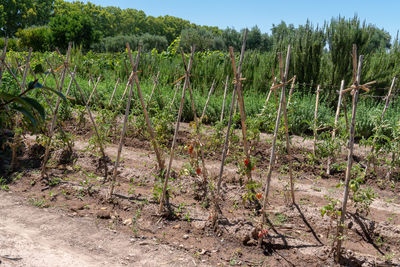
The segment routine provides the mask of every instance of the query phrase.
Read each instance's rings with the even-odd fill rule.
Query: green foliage
[[[19,29],[23,29],[27,26],[34,25],[40,26],[48,23],[53,7],[54,0],[0,0],[0,32],[1,36],[7,36],[12,37]]]
[[[42,52],[50,50],[52,47],[52,32],[48,26],[39,26],[37,27],[32,27],[23,29],[19,29],[16,35],[19,39],[19,48],[29,49],[31,46],[34,51],[38,51]]]
[[[212,32],[205,30],[207,29],[201,28],[187,28],[182,31],[181,36],[181,47],[186,51],[190,51],[190,50],[192,46],[196,46],[196,50],[199,51],[203,51],[208,50],[212,47],[214,38]]]
[[[52,32],[54,45],[57,47],[64,49],[67,47],[69,42],[74,42],[75,45],[82,45],[83,48],[88,49],[92,43],[97,41],[99,39],[100,33],[95,30],[93,20],[82,13],[78,12],[72,12],[67,15],[57,15],[51,18],[49,25]]]
[[[25,118],[24,122],[28,125],[33,127],[33,129],[37,129],[38,125],[45,120],[46,113],[42,105],[35,99],[31,97],[28,97],[23,94],[18,94],[10,92],[0,91],[0,127],[6,119],[11,120],[13,114],[10,113],[10,111],[21,113]],[[44,87],[36,81],[29,83],[25,92],[38,88],[42,89]]]

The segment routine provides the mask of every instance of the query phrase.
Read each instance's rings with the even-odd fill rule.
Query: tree
[[[67,15],[58,15],[50,19],[49,27],[51,29],[55,47],[56,46],[63,49],[67,47],[68,42],[73,42],[77,45],[82,45],[83,49],[84,48],[88,50],[92,43],[97,41],[100,36],[99,32],[94,30],[93,22],[90,17],[86,16],[82,13],[72,12]]]
[[[156,35],[152,35],[148,33],[146,33],[139,37],[139,43],[143,46],[143,50],[148,51],[150,51],[155,48],[156,49],[159,51],[163,51],[164,50],[168,47],[168,43],[166,38],[163,36]]]
[[[241,34],[238,32],[233,28],[231,28],[227,27],[222,33],[221,36],[224,42],[227,47],[231,46],[233,47],[235,51],[240,51],[241,47],[241,42],[242,42],[241,38]]]
[[[181,48],[182,46],[185,51],[190,51],[190,47],[194,45],[196,46],[196,50],[199,51],[203,51],[207,50],[211,48],[213,43],[214,37],[212,33],[203,28],[187,28],[182,31],[181,36]]]
[[[251,28],[251,29],[248,33],[247,38],[247,42],[246,47],[251,50],[260,49],[262,44],[262,37],[260,29],[256,26],[255,26]]]
[[[47,24],[49,20],[53,7],[54,0],[0,0],[0,20],[0,25],[1,35],[8,37],[13,37],[18,30],[19,29],[24,29],[28,25],[36,25],[38,26]]]
[[[16,35],[20,38],[19,43],[20,47],[27,48],[32,47],[34,51],[39,51],[43,52],[51,49],[52,37],[52,33],[48,26],[39,26],[37,27],[32,27],[18,30],[17,34]]]

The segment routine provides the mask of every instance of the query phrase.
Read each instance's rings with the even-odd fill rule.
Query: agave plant
[[[25,121],[36,129],[39,124],[44,121],[46,116],[45,111],[42,105],[35,99],[31,97],[26,96],[29,91],[36,89],[40,89],[50,91],[60,96],[64,100],[66,100],[63,94],[50,88],[44,86],[37,81],[39,80],[35,80],[28,83],[27,89],[18,95],[0,91],[0,128],[4,123],[5,121],[10,120],[10,117],[16,113],[22,113]]]

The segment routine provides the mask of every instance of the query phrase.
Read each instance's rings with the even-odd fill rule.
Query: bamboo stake
[[[91,93],[87,102],[87,105],[89,105],[92,98],[94,94],[95,93],[101,77],[100,75],[97,80]]]
[[[169,109],[171,113],[172,109],[172,108],[175,101],[178,90],[180,87],[180,80],[175,86],[175,90],[173,98],[170,104],[170,105]]]
[[[295,205],[294,184],[292,172],[292,156],[291,151],[289,134],[288,127],[287,107],[286,104],[286,94],[285,90],[282,90],[283,97],[282,95],[283,101],[283,110],[284,118],[285,130],[286,142],[286,146],[288,157],[289,178],[291,191],[292,205]],[[283,73],[282,55],[280,53],[279,57],[280,63],[280,67],[281,79],[282,81],[286,80]],[[295,75],[293,80],[294,81],[296,76]],[[292,85],[293,87],[293,82]]]
[[[238,68],[236,69],[235,59],[232,47],[229,47],[229,50],[232,63],[233,71],[235,79],[235,88],[239,105],[239,109],[241,118],[242,133],[244,152],[247,160],[250,162],[250,158],[248,145],[247,140],[247,131],[245,109],[241,86],[241,72],[245,49],[246,45],[246,40],[248,31],[249,30],[245,29],[241,51]],[[252,174],[251,170],[247,173],[248,179],[247,184],[252,178]]]
[[[47,63],[49,66],[49,73],[51,73],[56,83],[56,88],[59,88],[59,82],[55,74],[55,72],[53,66],[49,61],[47,58],[45,59]]]
[[[287,104],[286,106],[288,107],[290,103],[292,95],[294,89],[295,83],[297,77],[298,76],[294,75],[291,86],[289,93],[289,97],[288,98]]]
[[[223,121],[224,113],[225,106],[226,96],[228,86],[229,76],[230,75],[227,75],[225,83],[224,92],[223,102],[221,110],[220,122],[222,122]]]
[[[354,138],[355,134],[356,113],[359,94],[359,90],[358,85],[360,84],[361,72],[363,61],[363,55],[360,55],[358,65],[356,79],[354,85],[356,86],[354,90],[353,98],[352,117],[350,133],[348,151],[348,156],[346,173],[345,180],[345,188],[342,205],[336,240],[337,240],[336,255],[335,259],[338,264],[341,258],[341,251],[342,239],[344,228],[344,221],[346,213],[348,196],[349,192],[349,184],[351,176],[351,172],[353,161]],[[356,45],[353,45],[353,64],[357,56],[357,50]]]
[[[205,106],[204,106],[202,114],[200,118],[200,122],[202,122],[203,118],[204,118],[207,107],[211,96],[214,90],[215,86],[215,79],[214,79],[211,87],[209,91],[208,97],[206,101]]]
[[[317,135],[317,127],[318,113],[319,97],[320,89],[320,85],[317,86],[316,95],[315,109],[314,116],[313,134],[313,154],[315,157],[316,153]]]
[[[159,70],[156,76],[154,81],[152,90],[148,101],[146,106],[147,110],[151,102],[154,92],[156,87],[158,87],[158,81],[160,73],[160,72]],[[160,95],[161,97],[161,94]]]
[[[392,82],[385,100],[385,105],[380,118],[379,124],[380,126],[383,122],[385,114],[390,102],[392,92],[396,79],[396,77],[395,76],[392,80]],[[373,153],[373,152],[375,148],[376,137],[374,137],[372,143],[370,152],[371,156],[371,157],[368,158],[367,164],[365,170],[365,175],[369,174],[368,173],[370,164],[375,161],[375,159]]]
[[[2,54],[0,58],[1,63],[0,72],[0,87],[1,85],[3,75],[5,62],[4,63],[6,56],[7,52],[8,38],[5,39],[5,44],[3,49]]]
[[[51,142],[56,125],[57,119],[57,115],[59,107],[61,101],[61,97],[59,96],[58,95],[57,101],[55,107],[53,111],[53,115],[48,135],[48,140],[46,143],[46,145],[44,157],[42,163],[41,174],[41,178],[45,178],[44,177],[46,173],[46,166],[49,156],[51,144]],[[64,67],[61,78],[60,85],[57,90],[61,93],[63,88],[64,81],[66,73],[66,69]],[[68,64],[68,62],[70,58],[71,48],[71,44],[69,44],[67,51],[66,60],[65,64]],[[53,69],[52,68],[50,64],[50,68],[52,69],[52,73],[54,73]]]
[[[145,119],[147,127],[156,156],[158,163],[159,169],[161,174],[163,174],[165,168],[164,165],[164,160],[159,148],[159,146],[152,126],[149,117],[143,98],[141,89],[137,73],[137,69],[135,72],[135,65],[130,48],[129,43],[126,43],[126,47],[128,50],[130,61],[132,68],[133,78],[135,82],[140,102],[143,109],[143,112]],[[141,46],[139,46],[138,49],[138,54],[140,54]],[[139,63],[139,58],[138,61]]]
[[[12,150],[11,169],[12,170],[14,170],[16,166],[17,162],[17,151],[18,145],[20,138],[20,134],[17,132],[16,131],[13,139],[13,143],[11,146]],[[31,58],[32,48],[30,48],[29,51],[28,56],[26,61],[26,65],[23,77],[22,85],[20,85],[21,87],[22,93],[25,89],[26,78],[28,73]],[[16,129],[19,125],[20,119],[20,114],[18,113],[16,117],[16,123],[15,125]]]
[[[123,95],[121,99],[124,99],[128,88],[131,82],[133,82],[133,76],[134,74],[135,73],[131,72],[128,78],[128,80],[126,84],[126,87],[125,87]]]
[[[273,81],[268,94],[265,102],[265,106],[267,106],[268,103],[273,90],[275,89],[273,89],[276,84],[277,78],[275,77],[274,76]]]
[[[110,107],[114,97],[115,93],[120,81],[120,78],[118,77],[117,81],[114,87],[113,92],[108,105]]]
[[[203,178],[203,185],[205,189],[205,193],[206,195],[206,190],[207,178],[208,174],[204,158],[204,154],[202,142],[202,136],[200,131],[199,122],[198,120],[194,102],[193,93],[191,86],[190,80],[188,80],[188,87],[192,108],[192,109],[194,116],[194,120],[195,124],[197,141],[199,146],[198,147],[198,151],[200,155],[200,159],[202,164],[202,171],[201,171]],[[182,50],[181,51],[182,60],[183,62],[185,71],[185,75],[190,78],[190,73],[189,73],[184,54]],[[200,122],[201,124],[201,120],[200,118]]]
[[[381,115],[380,122],[383,122],[384,117],[387,109],[389,105],[391,99],[392,91],[394,87],[394,85],[396,81],[396,77],[395,76],[392,80],[391,86],[390,86],[387,97],[386,98],[385,105]]]
[[[220,168],[217,185],[217,192],[214,201],[214,213],[212,217],[213,221],[214,228],[217,222],[219,213],[221,213],[219,206],[220,192],[225,162],[226,157],[229,146],[229,139],[232,120],[236,96],[236,90],[234,89],[232,93],[232,98],[230,107],[229,118],[227,127],[227,131],[225,137]]]
[[[25,90],[26,80],[28,74],[30,63],[31,56],[32,50],[32,48],[29,48],[28,58],[27,59],[27,63],[25,65],[24,73],[22,82],[22,86]]]
[[[102,156],[101,160],[103,161],[104,165],[104,174],[105,178],[104,179],[104,183],[107,179],[108,173],[108,169],[106,159],[107,159],[103,145],[101,141],[97,126],[92,113],[89,106],[88,106],[84,96],[83,91],[76,80],[75,76],[72,73],[69,67],[68,62],[65,61],[63,56],[60,51],[56,49],[59,56],[62,60],[65,68],[67,70],[75,84],[85,105],[87,111],[90,119],[93,125],[97,140],[100,152]]]
[[[227,132],[225,138],[222,156],[220,169],[217,186],[217,197],[218,195],[219,197],[222,178],[224,167],[226,157],[228,149],[229,138],[233,112],[235,101],[236,94],[236,90],[233,90],[232,99],[230,108],[229,121],[228,119]]]
[[[128,120],[133,92],[133,83],[131,83],[131,86],[129,92],[128,99],[126,105],[125,113],[124,117],[123,126],[121,134],[118,148],[117,155],[114,167],[112,179],[108,196],[108,198],[111,198],[113,194],[114,188],[116,181],[118,168],[121,154],[123,145],[124,145],[124,140],[126,132],[126,128]],[[140,51],[140,47],[139,45],[138,51],[133,69],[133,73],[137,73],[137,70],[139,62]]]
[[[170,154],[169,162],[165,178],[164,177],[164,182],[162,196],[160,200],[159,212],[161,215],[164,211],[164,205],[167,204],[168,206],[168,198],[167,191],[168,179],[169,179],[174,155],[177,136],[178,134],[181,117],[184,103],[186,90],[188,86],[189,82],[189,76],[192,65],[194,54],[195,49],[196,48],[192,47],[191,57],[190,57],[187,74],[185,76],[185,80],[182,91],[182,95],[179,108],[176,124],[173,140],[171,147]]]
[[[345,100],[345,96],[342,91],[343,96],[341,97],[343,97],[342,101],[344,113],[346,126],[346,132],[349,132],[348,118],[347,109],[347,105]]]
[[[335,115],[334,126],[332,132],[332,140],[334,140],[336,136],[337,125],[340,113],[340,109],[342,101],[344,85],[344,80],[342,80],[341,83],[340,87],[339,96],[336,113]],[[332,158],[331,156],[328,157],[327,168],[327,172],[326,170],[327,175],[330,175],[330,170]]]
[[[262,212],[262,217],[261,224],[263,224],[265,220],[265,212],[267,204],[268,197],[272,172],[273,166],[274,168],[275,159],[276,141],[279,129],[280,122],[281,118],[282,110],[284,106],[283,102],[284,100],[284,93],[281,94],[280,104],[278,110],[274,133],[272,144],[272,148],[271,153],[268,170],[267,172],[266,183],[264,194],[264,198]],[[289,44],[287,52],[285,70],[282,82],[283,85],[281,89],[283,93],[285,90],[285,85],[288,73],[290,60],[290,54],[291,48]]]

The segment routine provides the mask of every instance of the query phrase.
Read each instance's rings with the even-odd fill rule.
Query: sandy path
[[[168,246],[159,244],[152,240],[141,240],[133,239],[127,235],[114,232],[97,225],[94,219],[78,217],[70,217],[56,210],[48,209],[42,209],[26,204],[26,200],[0,190],[0,266],[193,266],[198,265],[191,256]]]

